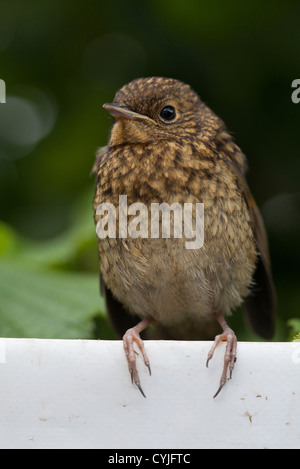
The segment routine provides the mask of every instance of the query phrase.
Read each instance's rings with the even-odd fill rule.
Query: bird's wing
[[[226,152],[226,147],[218,153],[222,160],[229,166],[236,177],[239,188],[244,198],[249,210],[251,226],[256,243],[259,257],[253,277],[254,284],[250,294],[245,301],[245,305],[250,324],[256,333],[267,339],[271,338],[274,333],[276,299],[276,295],[272,277],[271,264],[270,260],[267,236],[262,218],[258,208],[248,186],[245,176],[246,168],[246,159],[239,148],[234,143],[230,148],[235,150],[231,153]],[[243,160],[244,164],[240,164]]]
[[[252,290],[245,303],[249,320],[253,328],[258,334],[267,339],[271,338],[274,334],[275,318],[276,296],[272,275],[267,236],[262,218],[259,210],[256,205],[253,197],[244,178],[243,179],[243,193],[249,209],[251,225],[256,242],[259,256],[255,272],[253,277],[254,285]]]

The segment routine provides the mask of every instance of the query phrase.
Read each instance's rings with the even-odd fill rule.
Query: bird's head
[[[111,134],[109,145],[113,146],[128,143],[144,143],[151,142],[161,139],[168,139],[211,138],[218,128],[222,125],[222,121],[204,104],[190,86],[180,81],[174,79],[158,77],[137,79],[124,86],[116,93],[113,103],[102,105],[115,119]]]

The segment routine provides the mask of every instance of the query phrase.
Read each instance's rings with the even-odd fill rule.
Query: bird
[[[98,237],[101,293],[105,298],[109,318],[117,334],[122,339],[131,379],[145,398],[136,363],[135,342],[151,375],[151,370],[144,339],[150,338],[188,340],[215,340],[207,356],[207,367],[219,342],[226,341],[223,367],[216,397],[232,374],[237,357],[237,338],[226,318],[242,304],[250,326],[258,335],[266,339],[272,338],[274,331],[276,301],[267,236],[261,215],[246,181],[247,159],[222,120],[203,102],[191,86],[177,79],[157,76],[136,79],[118,89],[112,102],[104,104],[103,108],[114,118],[107,145],[99,148],[93,170],[95,174],[94,218],[98,228],[107,224],[105,233]],[[170,224],[174,224],[168,236],[162,236],[162,227],[155,238],[150,230],[152,205],[160,206],[184,208],[188,204],[192,208],[191,223],[195,225],[197,204],[203,204],[204,214],[203,230],[204,238],[201,247],[187,249],[187,232],[176,237],[175,212],[170,209]],[[135,224],[135,236],[128,236],[128,224],[124,232],[120,231],[121,219]],[[133,203],[142,208],[136,218],[127,210]],[[115,207],[114,216],[108,220],[106,208]],[[114,233],[107,228],[110,219],[115,229]],[[120,196],[125,197],[126,206],[120,200]]]

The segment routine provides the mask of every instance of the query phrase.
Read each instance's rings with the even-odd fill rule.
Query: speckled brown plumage
[[[127,195],[128,205],[142,201],[148,208],[154,202],[204,203],[204,246],[199,249],[185,250],[185,239],[117,238],[98,239],[102,288],[106,295],[108,309],[117,331],[122,334],[139,318],[146,321],[138,332],[134,330],[129,342],[136,341],[142,349],[138,334],[150,322],[157,324],[158,337],[186,339],[207,338],[207,333],[215,334],[213,324],[220,324],[224,332],[217,341],[228,339],[228,355],[221,378],[220,389],[225,383],[228,366],[232,373],[235,357],[235,337],[223,317],[246,300],[250,321],[257,333],[269,338],[273,332],[274,294],[266,238],[261,218],[245,179],[247,165],[245,157],[228,132],[223,122],[206,106],[189,86],[177,80],[155,77],[135,80],[118,91],[112,105],[107,105],[107,109],[115,118],[108,145],[99,150],[94,168],[97,175],[94,209],[102,202],[109,202],[118,207],[120,194]],[[125,334],[125,349],[131,373],[137,385],[141,389],[132,351],[126,351],[128,335]],[[176,113],[175,118],[165,122],[159,113],[167,106],[172,106]],[[145,363],[150,364],[143,348]]]

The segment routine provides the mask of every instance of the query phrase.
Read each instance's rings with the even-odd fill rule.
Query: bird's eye
[[[176,111],[174,107],[169,105],[167,106],[165,106],[160,112],[160,116],[163,120],[167,121],[171,121],[175,119],[176,115]]]

